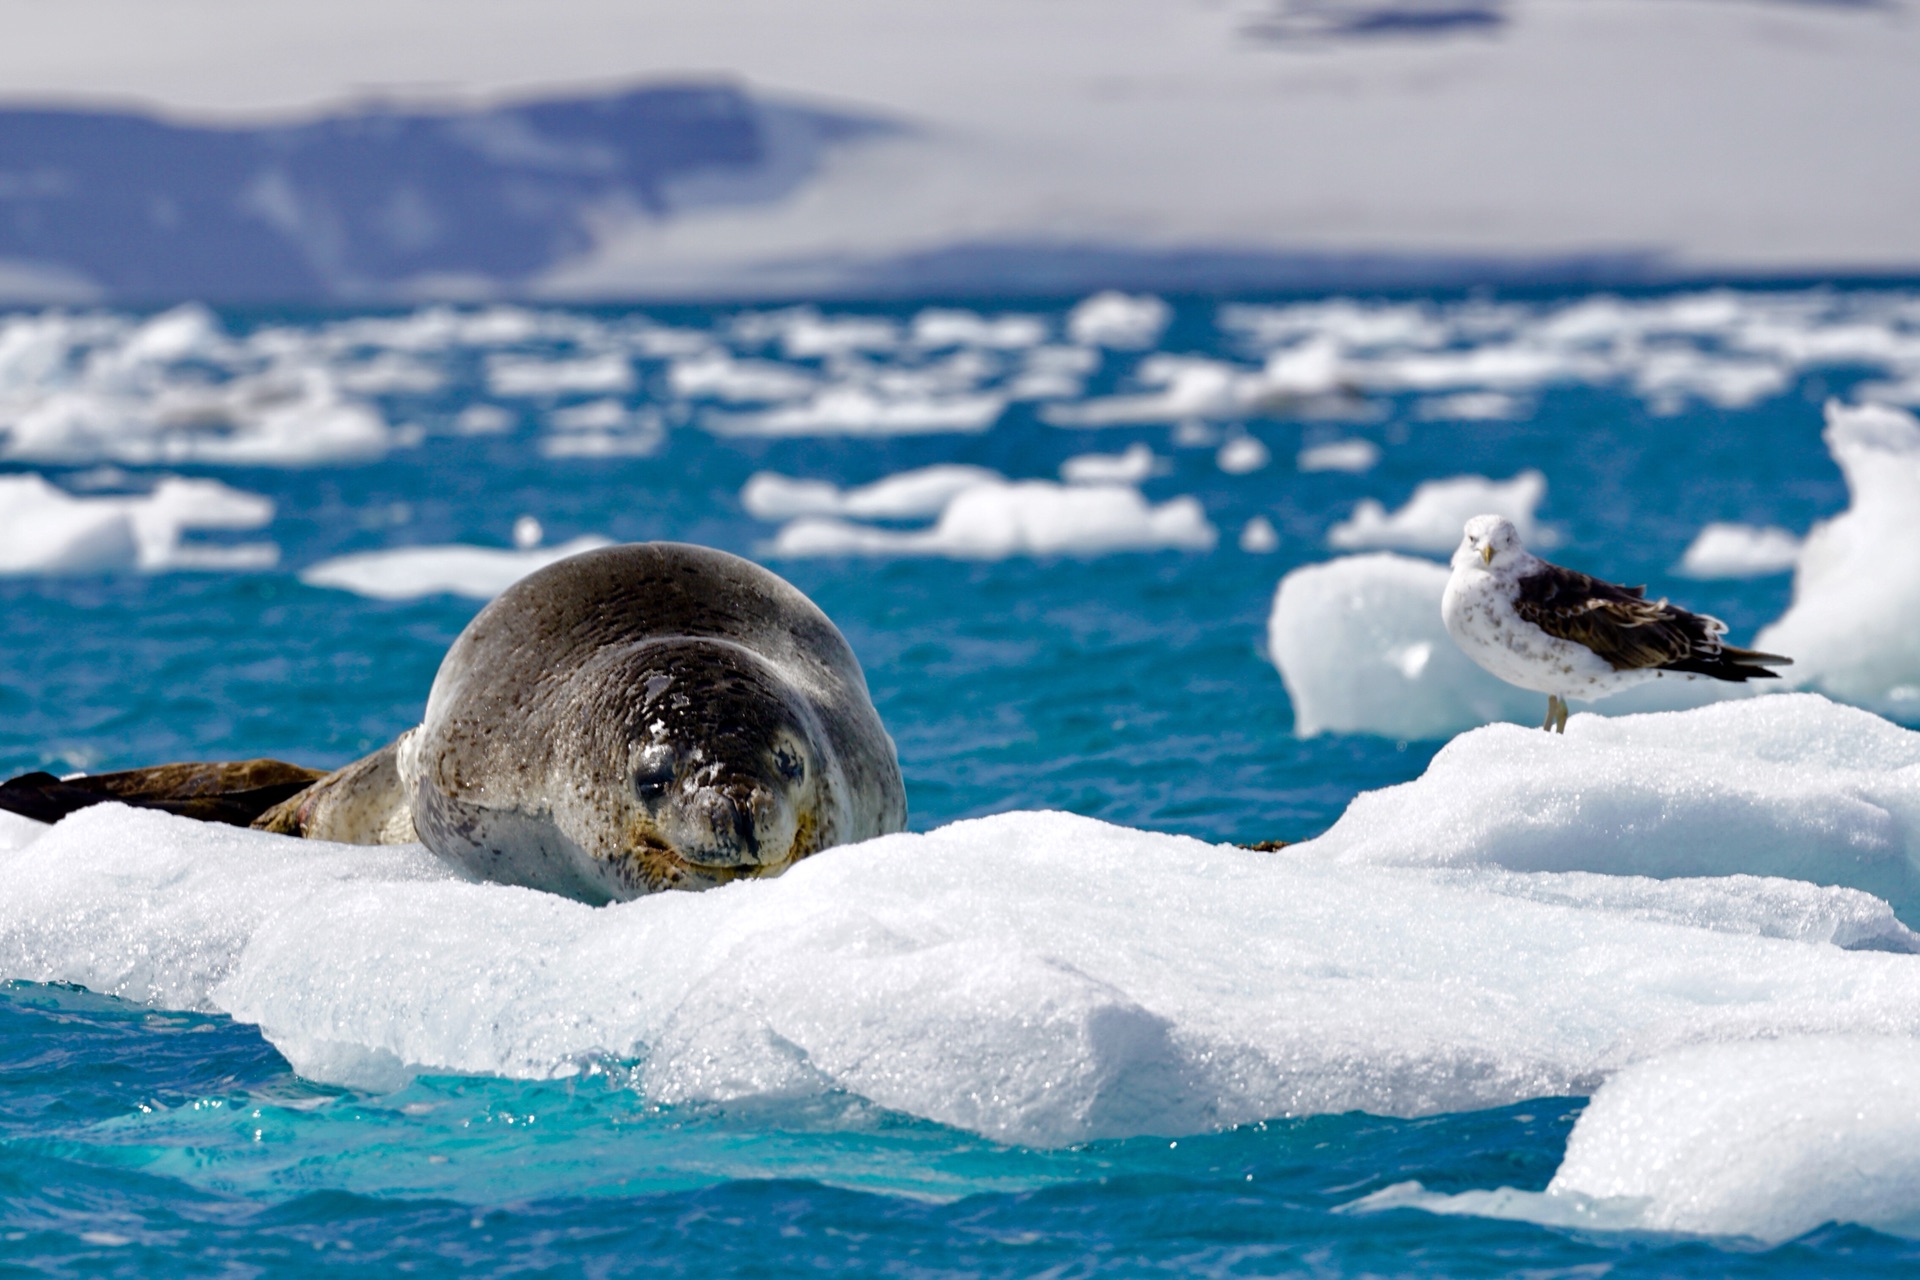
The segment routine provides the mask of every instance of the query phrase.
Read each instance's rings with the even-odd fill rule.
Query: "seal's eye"
[[[635,772],[634,781],[636,792],[644,799],[656,799],[665,793],[674,780],[675,773],[671,760],[665,757],[650,760],[643,760]]]
[[[805,764],[799,754],[783,746],[775,750],[774,760],[777,770],[786,781],[797,783],[805,777]]]

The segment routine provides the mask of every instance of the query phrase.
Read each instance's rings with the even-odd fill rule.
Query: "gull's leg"
[[[1565,700],[1556,695],[1552,696],[1554,720],[1554,728],[1556,732],[1563,734],[1569,714],[1569,708]]]
[[[1554,723],[1555,710],[1558,700],[1556,695],[1550,695],[1545,718],[1540,728],[1544,731],[1551,731]]]

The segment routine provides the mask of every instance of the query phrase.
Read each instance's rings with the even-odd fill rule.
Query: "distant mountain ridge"
[[[297,123],[227,127],[176,123],[132,112],[30,108],[0,109],[0,291],[17,300],[148,302],[192,298],[221,302],[350,300],[510,293],[555,264],[590,250],[602,222],[665,217],[682,206],[771,201],[802,183],[833,145],[900,130],[886,121],[767,102],[728,84],[689,83],[464,110],[368,106]]]

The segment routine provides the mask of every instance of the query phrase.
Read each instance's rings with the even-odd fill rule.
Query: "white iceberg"
[[[1062,479],[1071,484],[1137,484],[1166,470],[1167,466],[1146,443],[1136,442],[1119,454],[1090,453],[1073,456],[1064,461],[1059,470]]]
[[[1048,336],[1048,324],[1039,317],[1024,315],[1003,315],[989,319],[971,311],[952,309],[931,308],[915,314],[911,327],[912,341],[917,346],[928,350],[956,346],[968,346],[1004,350],[1032,348],[1044,343]]]
[[[1784,673],[1795,683],[1910,719],[1920,715],[1920,421],[1904,410],[1876,405],[1849,407],[1829,401],[1824,439],[1845,476],[1850,498],[1848,510],[1810,530],[1796,566],[1792,604],[1784,615],[1758,635],[1755,647],[1792,656],[1797,665]]]
[[[768,548],[768,554],[785,557],[858,555],[921,556],[992,560],[1018,556],[1089,556],[1115,552],[1172,549],[1195,551],[1211,550],[1219,535],[1197,500],[1185,496],[1152,506],[1134,488],[1112,485],[1058,485],[1044,480],[972,485],[955,494],[931,528],[916,530],[876,528],[831,518],[801,518],[783,527]]]
[[[183,535],[195,529],[255,529],[272,522],[274,502],[211,480],[161,477],[147,494],[86,496],[71,495],[35,473],[0,476],[0,574],[69,574],[132,569],[149,572],[179,569],[262,569],[277,563],[278,547],[270,543],[216,544],[190,541]]]
[[[1448,1194],[1431,1193],[1416,1183],[1392,1186],[1352,1206],[1355,1210],[1412,1207],[1434,1212],[1523,1220],[1580,1230],[1738,1237],[1772,1246],[1830,1223],[1850,1223],[1920,1238],[1920,1040],[1903,1036],[1846,1035],[1798,1037],[1692,1047],[1630,1066],[1604,1083],[1574,1125],[1561,1166],[1543,1193],[1504,1188]]]
[[[1334,471],[1358,474],[1371,470],[1380,461],[1381,451],[1378,445],[1364,437],[1324,442],[1303,448],[1297,456],[1296,467],[1302,473]]]
[[[572,555],[612,544],[607,538],[586,535],[556,546],[504,549],[460,544],[407,547],[351,554],[321,561],[298,574],[301,581],[312,586],[340,589],[371,598],[393,600],[443,594],[490,600],[520,578]]]
[[[1438,553],[1451,552],[1459,543],[1464,522],[1477,514],[1499,514],[1513,522],[1523,542],[1536,548],[1552,543],[1535,521],[1534,512],[1546,494],[1546,479],[1539,471],[1529,469],[1504,482],[1473,475],[1421,482],[1404,506],[1390,513],[1376,499],[1361,499],[1349,518],[1333,526],[1328,533],[1329,544],[1340,549],[1396,549]]]
[[[1172,318],[1171,308],[1161,299],[1148,295],[1131,296],[1115,291],[1107,291],[1086,298],[1069,311],[1066,331],[1073,342],[1086,347],[1101,346],[1124,349],[1143,349],[1153,347]]]
[[[491,394],[499,398],[543,398],[574,394],[623,394],[632,390],[636,381],[631,361],[621,354],[611,352],[564,359],[502,354],[490,356],[485,365],[486,381]]]
[[[1267,652],[1279,671],[1294,709],[1296,733],[1304,737],[1324,733],[1372,733],[1404,740],[1440,738],[1496,720],[1539,724],[1545,707],[1544,696],[1503,682],[1468,659],[1446,631],[1439,610],[1449,572],[1445,566],[1387,552],[1343,557],[1290,571],[1279,584],[1268,621]],[[1719,700],[1752,696],[1761,686],[1670,675],[1577,708],[1613,715],[1696,706]]]
[[[708,413],[700,420],[707,429],[721,436],[799,437],[816,436],[883,436],[946,433],[977,433],[989,430],[1005,410],[1006,399],[996,394],[916,394],[892,395],[865,385],[843,384],[825,387],[803,401],[752,413]]]
[[[1050,813],[1014,813],[828,851],[775,878],[597,908],[518,888],[464,882],[417,846],[377,849],[319,845],[108,805],[82,811],[0,858],[0,977],[67,982],[163,1006],[223,1011],[258,1026],[305,1076],[389,1087],[415,1069],[547,1078],[578,1073],[597,1060],[636,1061],[644,1094],[666,1104],[848,1094],[1004,1141],[1048,1146],[1139,1134],[1188,1134],[1276,1116],[1348,1111],[1411,1116],[1590,1091],[1618,1072],[1683,1047],[1798,1034],[1920,1035],[1920,964],[1913,956],[1842,947],[1912,946],[1915,940],[1867,895],[1752,877],[1667,881],[1365,866],[1302,851],[1268,855]],[[1714,845],[1730,866],[1744,829]]]
[[[958,493],[983,484],[1005,484],[1005,477],[990,469],[961,464],[939,464],[886,477],[864,486],[843,489],[827,481],[796,479],[769,472],[754,473],[741,491],[741,503],[748,513],[761,520],[785,520],[807,515],[838,515],[866,519],[907,519],[938,515]]]
[[[1726,522],[1715,522],[1704,526],[1685,552],[1676,572],[1683,576],[1698,579],[1748,578],[1765,576],[1793,569],[1799,558],[1802,541],[1788,530],[1774,526],[1762,527]]]
[[[1264,443],[1252,435],[1242,434],[1231,437],[1221,446],[1216,455],[1216,465],[1224,472],[1231,475],[1244,475],[1263,469],[1271,460],[1270,452]]]
[[[1268,623],[1267,653],[1279,671],[1293,708],[1296,734],[1304,738],[1324,733],[1374,733],[1405,740],[1442,737],[1493,720],[1539,720],[1545,704],[1541,696],[1502,682],[1469,660],[1446,632],[1439,609],[1449,570],[1431,562],[1390,554],[1373,554],[1302,567],[1287,574],[1277,589]]]
[[[1416,781],[1358,795],[1337,823],[1308,847],[1318,856],[1346,863],[1671,877],[1752,874],[1864,889],[1904,910],[1920,910],[1920,734],[1810,693],[1733,701],[1689,711],[1619,717],[1575,715],[1562,736],[1510,725],[1489,725],[1453,738]]]

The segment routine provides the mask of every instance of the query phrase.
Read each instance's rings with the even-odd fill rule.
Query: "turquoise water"
[[[982,433],[776,438],[718,436],[645,358],[624,405],[664,408],[665,442],[644,457],[546,457],[551,400],[511,399],[503,433],[460,435],[454,415],[488,394],[483,351],[436,350],[441,386],[371,395],[387,422],[420,424],[424,437],[374,459],[167,467],[273,499],[271,525],[207,541],[272,540],[281,560],[264,571],[32,573],[0,581],[0,769],[104,770],[169,760],[267,755],[331,767],[383,743],[416,721],[440,655],[480,602],[443,594],[389,602],[302,584],[298,571],[339,554],[445,542],[506,546],[516,517],[536,516],[550,544],[581,534],[697,541],[762,558],[812,596],[849,636],[899,750],[915,829],[1008,809],[1053,808],[1216,840],[1302,839],[1327,827],[1356,793],[1416,776],[1440,744],[1343,735],[1296,740],[1285,689],[1263,651],[1266,614],[1283,573],[1328,558],[1327,530],[1365,496],[1397,508],[1422,479],[1540,469],[1550,484],[1539,516],[1561,533],[1557,558],[1721,615],[1743,641],[1788,604],[1789,577],[1693,582],[1672,571],[1695,532],[1714,519],[1803,530],[1846,505],[1846,488],[1820,440],[1820,402],[1889,371],[1849,358],[1790,365],[1777,387],[1738,403],[1652,397],[1633,376],[1550,376],[1517,390],[1512,417],[1453,419],[1418,390],[1367,390],[1356,403],[1264,418],[1215,411],[1199,432],[1164,421],[1095,429],[1047,425],[1042,404],[1015,401]],[[1920,1246],[1855,1227],[1829,1227],[1771,1251],[1703,1241],[1595,1236],[1468,1218],[1340,1211],[1369,1192],[1414,1178],[1435,1191],[1546,1185],[1582,1100],[1542,1098],[1498,1111],[1400,1121],[1359,1115],[1283,1118],[1223,1133],[1030,1151],[882,1110],[858,1098],[671,1109],[651,1105],[618,1063],[563,1083],[428,1077],[386,1096],[303,1082],[253,1028],[198,1013],[143,1008],[75,989],[15,983],[0,990],[0,1266],[39,1273],[250,1274],[316,1267],[470,1273],[1230,1274],[1873,1274],[1912,1267]],[[767,558],[776,525],[747,515],[738,495],[757,470],[855,485],[933,463],[974,463],[1016,478],[1051,478],[1067,457],[1147,443],[1167,466],[1140,486],[1150,501],[1193,496],[1222,535],[1216,549],[1002,560]],[[1258,366],[1213,299],[1185,299],[1157,349]],[[100,451],[5,463],[81,493],[137,488],[155,472]],[[571,312],[596,332],[648,319],[682,329],[727,333],[743,309]],[[1335,437],[1375,441],[1382,458],[1365,473],[1296,471],[1301,446]],[[342,316],[233,313],[219,318],[227,334],[326,333]],[[1138,385],[1142,353],[1103,354],[1081,400]],[[1239,431],[1263,441],[1272,463],[1243,475],[1221,470],[1215,446]],[[1804,310],[1911,297],[1866,291],[1792,296]],[[1235,535],[1258,515],[1280,534],[1272,553],[1239,550]],[[1067,303],[1008,302],[1057,328]],[[878,369],[921,359],[894,349],[859,357]],[[1542,314],[1580,301],[1541,296],[1517,304]],[[905,324],[917,306],[854,309]],[[543,337],[522,344],[551,356],[575,340]],[[1445,317],[1478,303],[1412,300]],[[1483,341],[1460,319],[1449,350]]]

